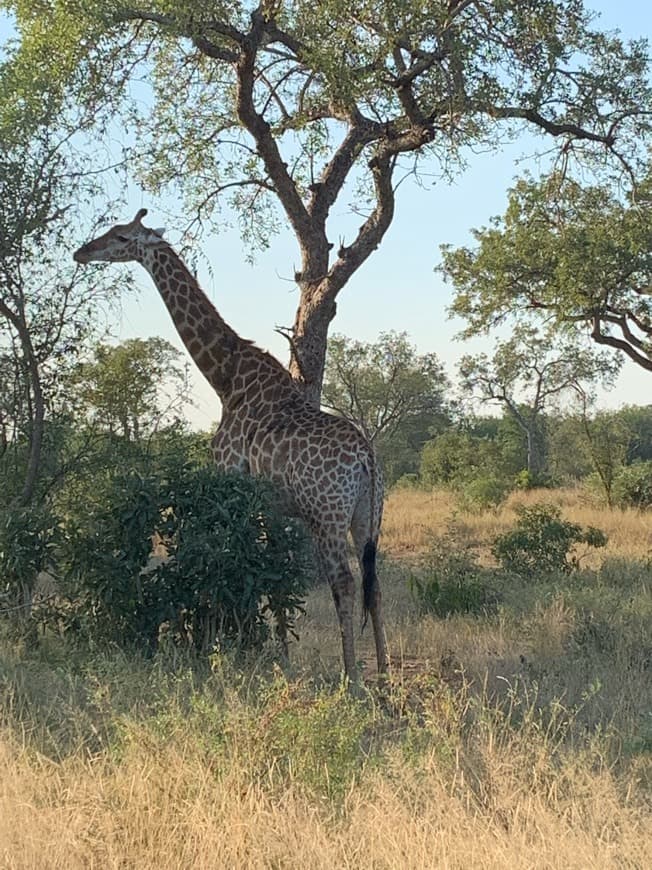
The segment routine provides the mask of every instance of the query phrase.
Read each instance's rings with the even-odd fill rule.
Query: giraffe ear
[[[154,228],[156,229],[152,229],[152,233],[153,233],[157,236],[162,239],[164,236],[165,232],[165,228]]]
[[[160,242],[163,238],[164,229],[147,229],[147,233],[143,240],[144,244],[149,245],[154,245]]]

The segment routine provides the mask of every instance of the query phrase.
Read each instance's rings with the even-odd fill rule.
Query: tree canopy
[[[101,343],[94,348],[94,359],[78,364],[70,383],[81,406],[91,420],[112,433],[116,432],[129,441],[152,433],[155,429],[179,416],[188,400],[188,386],[185,369],[178,364],[180,352],[160,336],[147,339],[130,339],[113,346]]]
[[[91,129],[103,144],[123,130],[121,158],[147,191],[180,193],[197,227],[217,218],[225,201],[235,209],[248,245],[265,245],[284,220],[293,229],[301,255],[295,277],[301,296],[294,323],[288,331],[292,374],[305,384],[308,398],[319,401],[328,332],[338,292],[381,242],[394,216],[397,186],[404,176],[428,170],[444,178],[458,171],[472,147],[497,148],[507,138],[527,127],[543,135],[570,168],[575,162],[602,173],[624,171],[635,177],[649,140],[649,58],[645,40],[626,43],[617,35],[600,32],[581,0],[382,0],[265,1],[261,2],[154,0],[136,5],[120,0],[69,0],[47,3],[32,0],[5,0],[0,6],[14,15],[19,37],[2,69],[2,84],[8,96],[0,121],[5,130],[25,129],[43,105],[77,105],[77,127]],[[358,226],[336,245],[334,216],[353,200]]]
[[[365,343],[337,334],[329,339],[323,395],[324,405],[357,424],[372,441],[382,435],[393,435],[411,418],[425,416],[432,418],[443,413],[444,393],[449,383],[442,365],[435,353],[419,355],[409,340],[407,333],[390,332],[381,334],[376,342]]]
[[[456,291],[450,312],[467,319],[466,335],[491,328],[510,316],[519,318],[535,316],[564,328],[585,326],[597,344],[621,351],[642,368],[652,371],[652,172],[639,187],[624,196],[606,185],[586,186],[560,176],[539,180],[523,179],[512,189],[505,216],[494,219],[491,226],[474,231],[476,248],[444,246],[442,270]]]

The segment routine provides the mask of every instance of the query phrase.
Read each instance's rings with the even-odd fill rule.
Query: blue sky
[[[465,353],[492,349],[492,339],[461,342],[453,340],[461,325],[448,320],[446,310],[451,298],[451,289],[434,270],[439,258],[440,243],[469,244],[471,228],[485,224],[491,216],[504,212],[507,189],[525,168],[515,162],[532,151],[532,142],[520,140],[497,154],[476,155],[454,183],[440,182],[424,189],[406,181],[399,189],[395,219],[380,248],[371,256],[338,297],[337,316],[330,329],[366,341],[374,341],[382,330],[406,330],[421,353],[436,351],[452,376],[456,360]],[[296,244],[289,230],[274,239],[269,250],[257,256],[254,266],[248,264],[237,230],[203,239],[202,256],[211,265],[211,275],[199,259],[200,282],[224,318],[241,334],[287,362],[287,342],[273,330],[275,326],[292,324],[299,294],[291,279],[298,257]],[[164,305],[147,274],[136,272],[140,292],[124,300],[121,314],[115,318],[111,328],[116,339],[160,335],[182,348]],[[620,29],[625,37],[652,36],[652,4],[638,0],[589,0],[585,5],[602,13],[600,22],[605,29]],[[600,403],[614,408],[624,403],[650,403],[650,375],[632,364],[626,364],[615,391],[601,396]],[[219,417],[219,402],[200,374],[193,370],[195,408],[187,411],[193,425],[206,428]],[[163,223],[151,200],[135,191],[130,199],[128,212],[144,205],[151,209],[147,221],[155,227]],[[343,206],[339,214],[335,211],[329,225],[331,239],[337,240],[352,224]]]

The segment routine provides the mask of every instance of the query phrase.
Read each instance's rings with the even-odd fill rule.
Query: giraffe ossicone
[[[78,263],[105,262],[139,262],[150,274],[191,357],[221,399],[223,415],[211,444],[216,465],[221,469],[263,475],[281,488],[290,506],[304,520],[314,540],[319,566],[330,585],[340,626],[345,673],[352,682],[357,678],[353,622],[355,583],[348,561],[347,536],[351,532],[362,575],[363,608],[372,618],[378,670],[383,673],[388,667],[380,589],[376,572],[376,551],[382,515],[383,489],[381,474],[372,445],[352,423],[308,405],[301,389],[279,361],[239,335],[226,324],[177,253],[163,237],[163,230],[144,227],[141,220],[148,212],[143,207],[129,224],[117,225],[75,251],[74,258]]]

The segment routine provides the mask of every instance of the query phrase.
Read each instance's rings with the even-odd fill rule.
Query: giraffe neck
[[[286,369],[273,357],[241,337],[224,321],[176,252],[165,242],[144,249],[141,262],[150,274],[171,315],[176,328],[195,363],[227,407],[231,401],[237,401],[254,391],[262,396],[273,385],[268,400],[273,401],[279,398],[279,393],[296,392],[296,387]]]
[[[166,242],[145,249],[141,262],[150,274],[172,318],[178,333],[199,369],[223,400],[228,397],[233,379],[237,351],[243,348],[248,344],[224,321],[180,258]]]

